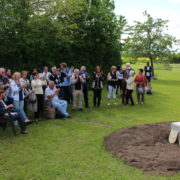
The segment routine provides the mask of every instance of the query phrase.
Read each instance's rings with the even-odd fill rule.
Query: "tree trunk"
[[[151,56],[150,58],[152,70],[152,78],[154,78],[154,69],[153,58]]]

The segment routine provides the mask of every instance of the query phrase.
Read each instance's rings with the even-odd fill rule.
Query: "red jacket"
[[[139,87],[139,85],[142,85],[142,87],[146,87],[147,80],[145,75],[142,75],[141,78],[138,74],[135,78],[134,82],[136,83],[136,87]]]

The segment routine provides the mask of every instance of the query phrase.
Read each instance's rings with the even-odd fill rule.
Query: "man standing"
[[[66,109],[67,111],[67,102],[63,100],[59,100],[58,95],[60,91],[60,87],[59,89],[56,89],[55,85],[54,87],[54,83],[53,81],[49,81],[49,86],[46,88],[45,93],[45,100],[49,100],[52,104],[53,107],[57,108],[60,113],[65,117],[67,118],[71,118],[71,116],[67,113]]]
[[[72,94],[71,79],[70,81],[71,75],[71,71],[67,68],[67,64],[65,63],[61,63],[60,65],[61,71],[61,75],[64,77],[62,85],[62,89],[63,99],[67,101],[69,103],[70,103],[70,99],[72,99]]]
[[[148,82],[149,84],[151,82],[152,70],[152,68],[149,64],[149,62],[147,62],[147,66],[144,67],[145,75]]]

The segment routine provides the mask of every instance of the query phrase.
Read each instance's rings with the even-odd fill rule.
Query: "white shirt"
[[[24,87],[23,89],[21,88],[19,88],[14,80],[11,82],[11,89],[12,93],[11,91],[11,96],[15,101],[19,101],[19,91],[21,91],[21,89],[22,89],[23,93],[22,91],[23,97],[24,100]]]
[[[45,100],[49,100],[48,97],[49,96],[55,93],[57,89],[56,88],[55,86],[54,89],[50,89],[49,86],[48,86],[45,91]],[[54,101],[55,100],[59,100],[57,93],[51,100]]]
[[[123,79],[123,74],[122,74],[118,71],[117,70],[118,79],[121,80]]]

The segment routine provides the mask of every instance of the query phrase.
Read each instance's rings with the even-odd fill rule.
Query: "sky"
[[[180,39],[180,0],[114,0],[115,2],[115,13],[118,15],[124,15],[128,21],[128,22],[131,26],[135,20],[138,21],[143,21],[144,19],[142,14],[145,10],[154,18],[160,18],[164,20],[169,20],[169,34],[173,35],[174,36],[178,39]]]

